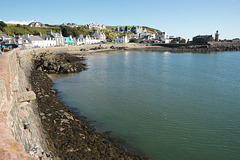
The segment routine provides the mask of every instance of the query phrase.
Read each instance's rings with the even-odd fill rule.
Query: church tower
[[[215,41],[219,41],[219,33],[220,32],[216,31],[215,36]]]

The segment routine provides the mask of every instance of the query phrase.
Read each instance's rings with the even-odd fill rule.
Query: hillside
[[[47,27],[30,27],[26,25],[22,25],[16,24],[17,25],[12,24],[8,24],[0,29],[1,30],[6,33],[10,35],[22,35],[26,34],[37,35],[40,33],[43,35],[46,35],[46,33],[49,29],[50,30],[53,32],[59,32],[61,31],[64,37],[67,37],[71,35],[74,37],[78,37],[80,33],[81,34],[86,35],[88,34],[91,35],[96,31],[93,29],[86,29],[84,25],[80,25],[76,28],[71,28],[67,26],[59,25],[51,25],[47,24],[45,26]],[[133,35],[133,33],[129,32],[117,32],[116,30],[117,26],[107,26],[107,28],[99,31],[103,31],[105,33],[107,40],[111,40],[115,39],[116,36],[123,35]],[[149,32],[150,33],[154,33],[159,32],[159,30],[144,26]],[[128,28],[132,28],[132,26],[128,26]]]
[[[20,35],[29,34],[36,35],[40,33],[40,32],[44,35],[46,35],[46,33],[48,30],[52,30],[54,32],[58,32],[62,29],[58,26],[52,26],[40,27],[42,28],[38,27],[30,27],[26,25],[22,25],[16,24],[18,25],[8,24],[6,28],[5,26],[3,29],[3,33],[4,32],[10,35]]]

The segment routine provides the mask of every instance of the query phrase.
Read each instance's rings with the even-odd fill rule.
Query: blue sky
[[[4,21],[25,21],[34,20],[39,21],[45,24],[61,24],[64,22],[74,22],[78,24],[96,23],[108,25],[137,25],[153,27],[167,32],[168,35],[179,36],[189,39],[196,35],[203,34],[215,34],[216,30],[219,30],[220,34],[220,39],[227,39],[240,37],[240,22],[239,18],[240,14],[240,0],[123,0],[119,1],[109,0],[40,0],[11,0],[4,5],[5,7],[0,7],[1,9],[0,19]],[[4,3],[0,4],[3,6]]]

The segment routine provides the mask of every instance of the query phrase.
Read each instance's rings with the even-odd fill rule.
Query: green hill
[[[76,28],[72,28],[67,26],[59,25],[53,25],[45,24],[45,27],[30,27],[26,25],[22,25],[16,24],[17,25],[11,24],[7,24],[9,25],[2,25],[2,27],[0,29],[1,30],[6,33],[10,35],[22,35],[26,34],[37,35],[40,33],[43,35],[46,35],[46,32],[50,30],[53,32],[59,32],[61,31],[64,37],[67,37],[71,35],[74,37],[78,37],[80,33],[81,34],[85,35],[87,34],[92,35],[95,31],[96,30],[84,28],[86,27],[82,25],[80,25]],[[107,26],[106,29],[100,30],[104,32],[107,38],[107,40],[111,40],[115,39],[116,36],[123,35],[133,35],[133,33],[129,32],[118,32],[115,30],[117,26]],[[145,28],[151,33],[155,33],[160,31],[149,27],[143,27]],[[131,28],[131,26],[127,26],[130,28]]]
[[[40,32],[44,35],[46,35],[46,33],[48,30],[52,30],[54,32],[58,32],[62,29],[58,26],[52,26],[40,27],[42,28],[38,27],[30,27],[26,25],[22,25],[16,24],[18,25],[8,24],[7,27],[3,27],[3,30],[2,31],[10,35],[20,35],[29,34],[36,35],[40,33]]]

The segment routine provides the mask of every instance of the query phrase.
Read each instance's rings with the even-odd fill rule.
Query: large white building
[[[156,39],[161,41],[163,43],[169,43],[172,41],[168,38],[170,37],[164,32],[160,32],[156,33]]]
[[[120,36],[116,36],[114,42],[115,43],[128,43],[129,41],[129,39],[127,35],[124,35]]]
[[[104,32],[96,30],[93,34],[92,37],[104,42],[105,40],[106,42],[106,34],[105,36]]]
[[[27,34],[25,34],[23,38],[24,39],[28,40],[29,42],[30,43],[31,43],[33,48],[41,48],[52,47],[56,46],[56,42],[55,39],[48,39],[44,40],[42,37],[38,36],[31,35]]]
[[[82,35],[78,35],[80,36],[78,37],[76,42],[78,46],[79,45],[84,45],[82,44],[88,45],[93,44],[97,44],[101,42],[101,40],[91,37],[89,36],[91,35],[85,35],[85,36],[81,34]]]
[[[41,36],[45,39],[44,37],[48,37],[48,39],[52,38],[53,39],[56,41],[56,46],[64,46],[64,42],[65,42],[64,38],[61,32],[59,33],[55,32],[57,33],[53,33],[52,31],[47,31],[47,35],[45,35]]]

